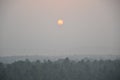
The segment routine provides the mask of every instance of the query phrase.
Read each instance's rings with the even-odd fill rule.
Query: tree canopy
[[[27,59],[24,61],[17,61],[13,63],[9,64],[6,64],[0,63],[0,80],[120,80],[120,60],[92,60],[94,61],[87,60],[75,61],[68,59],[70,58],[66,58],[64,59],[60,59],[56,61],[46,60],[42,62],[38,60],[33,62],[32,62]]]

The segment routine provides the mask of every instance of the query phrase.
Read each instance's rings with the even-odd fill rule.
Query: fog
[[[120,5],[120,1],[118,0],[1,0],[0,3],[0,52],[0,56],[29,55],[76,55],[74,54],[81,55],[119,55],[120,53],[120,31],[120,16]],[[62,19],[64,22],[64,24],[60,26],[56,23],[58,19]]]

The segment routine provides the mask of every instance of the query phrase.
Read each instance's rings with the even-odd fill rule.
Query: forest
[[[70,60],[69,58],[63,58],[65,59],[61,59],[54,61],[49,60],[39,61],[41,60],[33,61],[33,62],[27,59],[23,61],[22,60],[13,62],[14,63],[6,64],[1,62],[0,65],[0,80],[120,80],[120,61],[119,59],[113,60],[95,60],[83,59],[79,61]]]

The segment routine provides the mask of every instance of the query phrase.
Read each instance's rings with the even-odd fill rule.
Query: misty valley
[[[0,0],[0,80],[120,80],[120,0]]]

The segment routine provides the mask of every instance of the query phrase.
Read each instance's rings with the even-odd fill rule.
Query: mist
[[[26,55],[78,55],[119,55],[120,53],[120,31],[119,33],[120,27],[120,19],[119,15],[120,11],[120,5],[119,7],[120,1],[118,0],[66,0],[15,0],[1,0],[0,5],[0,56],[12,56],[17,55],[15,56]],[[58,25],[57,22],[58,19],[62,19],[65,23],[61,26]]]

